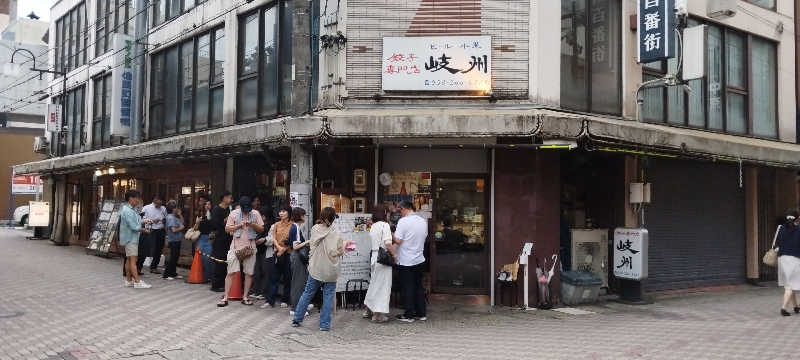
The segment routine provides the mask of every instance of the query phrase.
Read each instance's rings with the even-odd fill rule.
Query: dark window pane
[[[75,111],[76,115],[74,124],[73,129],[73,153],[81,152],[81,148],[83,136],[83,123],[85,122],[84,115],[84,104],[85,96],[84,98],[85,88],[81,87],[76,93],[75,102]]]
[[[705,127],[705,110],[704,97],[706,93],[702,79],[690,80],[689,85],[692,90],[689,96],[689,102],[688,107],[689,117],[688,122],[689,126],[698,127]]]
[[[755,5],[770,9],[776,8],[775,7],[775,0],[745,0]]]
[[[181,57],[182,77],[181,82],[182,106],[179,125],[179,131],[182,132],[191,130],[192,122],[192,114],[193,104],[192,104],[194,80],[194,66],[193,62],[194,56],[194,41],[191,40],[184,43],[181,50]]]
[[[181,7],[180,0],[169,0],[169,5],[168,18],[173,18],[181,14]]]
[[[102,103],[103,85],[102,78],[95,80],[93,86],[93,108],[94,110],[93,114],[92,137],[91,141],[93,149],[99,148],[102,143]]]
[[[642,116],[645,121],[650,122],[656,122],[660,123],[664,122],[664,106],[663,95],[664,87],[657,87],[655,88],[650,88],[642,91],[642,94],[644,102],[642,108]],[[649,81],[657,78],[649,75],[643,75],[643,81]]]
[[[153,0],[157,3],[153,6],[154,16],[154,27],[164,22],[165,20],[166,8],[166,4],[167,0]]]
[[[241,59],[241,74],[247,74],[257,71],[258,57],[258,42],[259,38],[258,34],[259,30],[258,17],[258,13],[254,13],[245,18],[242,25],[242,31],[240,31],[242,48]]]
[[[215,36],[214,45],[214,76],[213,83],[220,83],[224,81],[224,65],[226,56],[225,51],[225,43],[224,30],[220,29],[214,32],[214,38]]]
[[[55,43],[57,48],[61,46],[61,39],[63,35],[62,31],[60,30],[62,19],[56,20],[56,32],[55,37],[56,41]],[[61,67],[62,63],[60,60],[59,52],[58,48],[55,51],[55,71],[63,71]],[[58,77],[58,75],[55,76]]]
[[[198,129],[206,128],[208,124],[209,90],[209,85],[211,65],[210,48],[210,36],[207,34],[198,38],[197,65],[197,84],[195,100],[195,128]]]
[[[162,133],[162,126],[164,118],[163,115],[163,105],[156,105],[150,107],[149,116],[149,134],[151,138],[161,137]]]
[[[95,149],[100,148],[102,145],[102,121],[96,121],[98,122],[94,122],[93,126],[92,139],[92,147]]]
[[[265,11],[264,20],[264,40],[262,60],[263,67],[261,74],[261,99],[260,116],[276,115],[278,111],[278,56],[277,58],[278,31],[277,12],[275,7]]]
[[[727,85],[732,87],[745,88],[746,86],[745,80],[746,74],[745,41],[744,36],[728,31],[726,34],[727,58]]]
[[[68,154],[72,152],[73,141],[72,132],[74,131],[74,127],[75,117],[73,112],[74,110],[74,103],[75,99],[74,92],[70,91],[72,92],[68,92],[66,104],[62,104],[63,118],[63,122],[68,128],[65,138],[66,142],[66,153]]]
[[[150,102],[163,100],[164,92],[163,72],[164,70],[164,57],[163,53],[152,56],[152,62],[150,83],[151,95]]]
[[[164,97],[165,105],[163,132],[164,135],[174,134],[176,130],[176,124],[178,112],[178,101],[177,97],[178,89],[178,79],[180,74],[178,66],[178,48],[174,47],[166,51],[166,71],[164,84],[165,86],[165,93]]]
[[[292,104],[293,72],[292,67],[293,63],[292,58],[292,45],[293,41],[292,36],[293,32],[292,27],[293,21],[292,17],[293,11],[293,6],[291,2],[279,2],[281,14],[280,23],[280,47],[279,52],[280,70],[282,79],[281,86],[281,95],[280,108],[282,113],[287,113],[290,109]]]
[[[112,97],[111,93],[112,91],[111,76],[109,75],[104,77],[103,86],[104,89],[102,103],[103,101],[103,146],[107,146],[110,145],[110,120],[112,111],[111,110],[111,101],[110,101]]]
[[[708,125],[709,129],[723,130],[723,104],[722,100],[723,90],[723,53],[722,32],[720,28],[715,26],[709,26],[708,31],[708,72],[707,76],[708,82],[708,108],[709,118]]]
[[[237,109],[239,119],[246,120],[250,120],[256,118],[257,114],[257,78],[250,78],[252,79],[244,80],[239,82]]]
[[[591,111],[601,113],[620,114],[622,105],[621,92],[621,83],[620,60],[621,52],[620,35],[621,23],[619,2],[615,0],[596,0],[592,2],[591,14],[589,18],[591,31],[587,37],[591,42],[591,52],[588,56],[591,60]]]
[[[776,47],[774,43],[754,37],[752,43],[752,55],[751,92],[753,108],[753,134],[760,136],[771,137],[777,137],[777,124],[776,103],[777,99],[776,88],[777,79],[776,76]]]
[[[83,3],[75,9],[76,18],[75,16],[76,26],[75,36],[76,40],[75,67],[82,66],[85,62],[82,58],[82,49],[86,44],[82,42],[84,29],[83,26],[83,22],[85,19],[83,16]]]
[[[565,108],[588,111],[587,87],[586,50],[586,28],[585,24],[586,16],[586,0],[561,0],[561,105]]]
[[[211,109],[210,126],[214,127],[223,125],[223,111],[224,87],[217,87],[212,90],[212,100]]]
[[[194,7],[195,5],[194,0],[184,0],[184,11],[186,11]]]
[[[746,97],[740,94],[728,92],[727,97],[727,132],[744,133],[747,131],[747,126],[746,122],[747,116]]]
[[[668,89],[668,109],[667,113],[668,115],[667,122],[672,124],[683,125],[685,122],[685,98],[683,90],[683,87],[677,86],[670,86]],[[668,72],[675,74],[678,70],[678,58],[672,58],[667,61]],[[673,48],[677,48],[676,43],[673,43]]]

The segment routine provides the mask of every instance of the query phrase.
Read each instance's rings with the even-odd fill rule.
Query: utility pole
[[[143,94],[145,87],[145,57],[146,47],[142,42],[146,39],[143,39],[147,31],[147,15],[148,11],[141,11],[147,7],[147,0],[136,0],[136,5],[134,10],[136,14],[135,23],[134,55],[136,59],[134,66],[134,79],[132,88],[133,94],[132,124],[131,125],[130,144],[135,144],[141,142],[142,138],[143,116]]]

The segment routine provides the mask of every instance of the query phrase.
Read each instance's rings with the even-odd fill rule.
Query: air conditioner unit
[[[571,253],[572,257],[571,262],[572,270],[586,271],[594,274],[603,279],[603,287],[608,287],[608,229],[571,229],[571,233],[572,249]]]
[[[707,14],[710,18],[715,19],[721,19],[733,17],[736,13],[737,6],[738,0],[709,0],[707,4]]]
[[[48,147],[48,143],[47,138],[43,136],[39,136],[34,138],[33,150],[35,153],[46,154],[47,154]]]

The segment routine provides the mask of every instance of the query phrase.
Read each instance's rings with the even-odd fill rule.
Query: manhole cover
[[[14,312],[0,312],[0,318],[11,318],[18,317],[24,314],[24,312],[18,311]]]

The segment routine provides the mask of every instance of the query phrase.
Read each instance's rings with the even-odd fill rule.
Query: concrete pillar
[[[314,222],[313,181],[313,149],[309,145],[298,143],[292,143],[291,146],[290,195],[290,199],[296,198],[297,202],[296,206],[303,208],[307,212],[306,217],[306,226],[303,230],[306,235],[306,239],[309,239],[309,230]]]
[[[758,281],[759,277],[759,235],[758,231],[759,227],[758,190],[758,168],[754,167],[745,167],[744,172],[745,200],[745,220],[746,242],[746,257],[747,279],[752,282]]]
[[[51,241],[58,245],[69,245],[69,236],[67,236],[66,225],[66,193],[67,189],[66,182],[66,176],[57,176],[53,178],[55,179],[54,205],[50,208],[54,210],[52,234],[51,237]]]
[[[560,106],[560,65],[561,57],[556,55],[561,46],[561,32],[552,30],[560,28],[561,24],[561,1],[530,1],[530,19],[529,36],[531,45],[529,55],[530,62],[529,77],[529,97],[534,103],[555,106]]]
[[[624,164],[624,204],[623,204],[625,220],[624,226],[630,228],[635,228],[639,226],[639,221],[638,216],[630,204],[630,191],[629,193],[630,183],[638,182],[638,165],[636,156],[632,155],[625,155]]]
[[[237,77],[238,69],[237,53],[238,49],[238,19],[236,11],[231,11],[225,17],[225,49],[224,80],[223,117],[223,125],[227,126],[235,124],[236,118],[236,110],[238,81]]]

